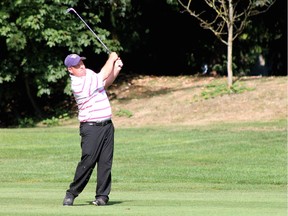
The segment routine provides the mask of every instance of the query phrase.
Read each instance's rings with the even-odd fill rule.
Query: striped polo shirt
[[[105,83],[100,75],[89,69],[86,69],[86,76],[78,77],[70,75],[71,79],[71,88],[77,104],[78,106],[78,118],[80,122],[93,122],[106,120],[112,118],[112,112],[109,100],[104,87]]]

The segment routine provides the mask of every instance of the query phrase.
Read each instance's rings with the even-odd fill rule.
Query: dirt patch
[[[118,127],[145,126],[154,125],[167,125],[171,124],[180,125],[190,125],[220,122],[247,121],[266,121],[280,119],[285,119],[287,116],[287,77],[244,77],[237,81],[243,85],[253,89],[252,91],[247,91],[240,94],[230,94],[204,100],[201,94],[207,85],[216,80],[225,82],[227,78],[202,77],[188,76],[166,77],[140,76],[122,84],[113,86],[109,91],[113,112],[113,116],[114,124]],[[117,115],[123,110],[130,113],[133,116]]]

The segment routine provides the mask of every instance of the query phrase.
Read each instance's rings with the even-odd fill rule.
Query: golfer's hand
[[[118,57],[118,58],[115,62],[115,64],[116,68],[121,69],[123,67],[123,63],[121,59]]]
[[[114,62],[119,58],[118,54],[115,52],[111,52],[109,56],[109,60],[110,59]]]

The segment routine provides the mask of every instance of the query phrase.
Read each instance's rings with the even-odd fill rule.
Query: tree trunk
[[[32,95],[31,96],[30,88],[29,84],[28,79],[26,76],[24,79],[26,90],[26,92],[30,102],[31,103],[34,110],[35,114],[38,118],[41,118],[42,116],[42,114],[35,101]]]
[[[233,18],[234,12],[233,7],[232,0],[229,0],[229,14],[228,31],[228,38],[227,55],[227,64],[228,82],[228,86],[229,90],[232,86],[233,82],[233,67],[232,69],[233,61],[233,55],[232,51],[233,45],[233,26],[234,22]]]

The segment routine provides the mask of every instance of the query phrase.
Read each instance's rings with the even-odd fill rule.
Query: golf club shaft
[[[73,8],[69,8],[68,10],[67,8],[67,13],[70,13],[68,12],[73,11],[80,19],[93,34],[97,39],[103,46],[106,50],[108,53],[109,55],[111,52],[110,50],[97,35],[89,26],[82,18]]]

